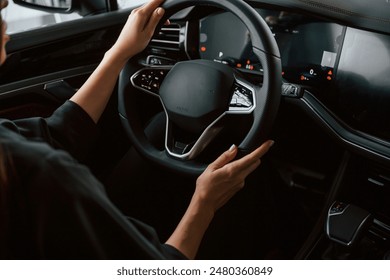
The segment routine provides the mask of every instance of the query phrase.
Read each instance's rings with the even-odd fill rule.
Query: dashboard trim
[[[369,156],[370,158],[378,160],[383,163],[390,165],[390,143],[380,139],[373,140],[374,136],[369,138],[362,135],[357,131],[342,123],[331,114],[322,103],[315,98],[309,91],[305,91],[303,97],[299,99],[298,105],[302,107],[319,121],[320,121],[327,130],[329,132],[345,145],[365,156]]]

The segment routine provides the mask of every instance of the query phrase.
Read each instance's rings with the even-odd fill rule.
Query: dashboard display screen
[[[223,13],[207,17],[201,21],[200,32],[200,54],[201,58],[206,59],[219,61],[227,63],[231,66],[245,69],[259,71],[261,70],[261,66],[252,51],[251,39],[248,31],[245,25],[235,16],[229,13]]]
[[[390,140],[390,40],[390,36],[351,28],[347,28],[343,48],[340,58],[337,79],[337,86],[339,94],[339,103],[338,114],[351,126],[356,129],[386,140]]]
[[[343,40],[343,27],[336,24],[314,21],[302,16],[285,12],[262,10],[258,10],[259,14],[264,18],[270,27],[278,44],[281,54],[284,78],[290,82],[310,85],[327,84],[334,80],[336,67]],[[251,49],[251,39],[246,27],[237,17],[229,13],[221,13],[202,19],[200,27],[200,42],[199,49],[201,58],[220,61],[240,69],[252,71],[261,71],[261,66]]]

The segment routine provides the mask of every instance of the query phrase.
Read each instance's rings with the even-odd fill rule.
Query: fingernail
[[[236,147],[234,143],[229,149],[229,152],[232,152],[235,148]]]
[[[272,147],[274,145],[275,141],[271,140],[269,146],[270,147]]]
[[[156,11],[157,14],[161,16],[162,15],[163,15],[165,11],[164,10],[163,8],[159,7]]]

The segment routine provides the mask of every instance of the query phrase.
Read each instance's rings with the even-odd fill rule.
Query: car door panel
[[[0,74],[0,117],[14,118],[27,117],[34,115],[46,116],[73,94],[76,89],[80,87],[102,58],[104,54],[115,41],[129,12],[122,11],[85,18],[15,34],[11,36],[11,40],[7,46],[8,59]]]

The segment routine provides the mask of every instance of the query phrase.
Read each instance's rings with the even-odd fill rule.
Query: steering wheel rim
[[[253,51],[259,60],[263,68],[263,82],[261,86],[253,84],[257,101],[256,102],[262,106],[256,106],[252,113],[253,115],[253,123],[248,133],[242,142],[238,146],[241,154],[245,154],[251,151],[264,141],[271,128],[277,113],[281,94],[282,77],[281,76],[282,71],[279,50],[275,40],[268,26],[259,14],[249,5],[243,1],[229,0],[168,0],[162,5],[166,11],[165,15],[161,22],[163,22],[172,15],[185,8],[197,5],[217,7],[232,13],[242,21],[250,33]],[[125,94],[129,91],[135,91],[129,81],[129,77],[134,75],[135,70],[126,65],[121,74],[119,80],[119,103],[118,107],[123,126],[136,149],[147,159],[161,166],[183,174],[194,175],[198,175],[203,172],[207,164],[197,162],[193,160],[181,160],[174,158],[167,151],[168,149],[161,151],[155,148],[148,140],[140,123],[139,118],[136,113],[137,105],[130,101],[130,94]]]

